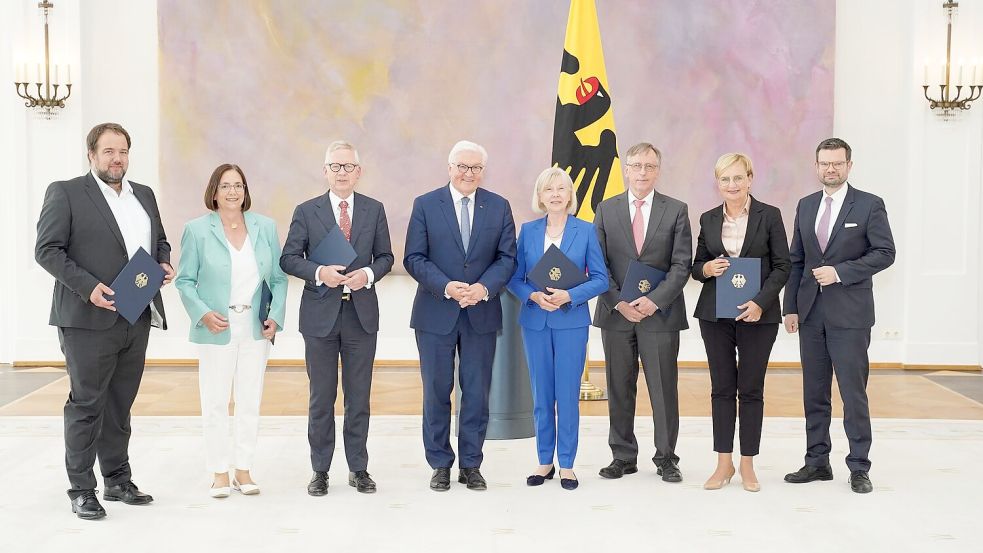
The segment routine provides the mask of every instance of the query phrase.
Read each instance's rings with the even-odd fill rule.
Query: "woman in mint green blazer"
[[[222,164],[212,173],[204,195],[204,202],[210,213],[186,223],[181,242],[181,254],[176,287],[191,321],[190,341],[199,345],[199,382],[207,467],[215,475],[209,493],[213,498],[228,497],[232,488],[246,495],[260,493],[250,474],[257,438],[264,374],[271,344],[277,331],[283,328],[287,280],[279,265],[281,249],[275,222],[267,217],[247,212],[251,205],[249,189],[243,171],[236,165]],[[261,299],[264,283],[272,293],[268,315],[260,322]],[[233,386],[235,395],[234,434],[230,437],[228,406]],[[234,479],[229,478],[230,467],[235,469]]]

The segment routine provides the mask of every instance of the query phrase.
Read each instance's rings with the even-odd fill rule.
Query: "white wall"
[[[871,361],[882,363],[977,365],[983,362],[983,334],[979,313],[983,306],[983,281],[978,276],[983,248],[979,219],[983,206],[980,190],[983,164],[983,101],[953,121],[944,122],[928,111],[920,89],[924,59],[944,56],[944,24],[940,2],[925,0],[837,1],[834,132],[853,145],[855,165],[850,182],[885,199],[899,252],[896,264],[874,279],[878,322],[872,332]],[[64,61],[73,63],[76,88],[66,110],[53,121],[38,121],[8,92],[0,100],[0,164],[7,172],[0,209],[0,259],[11,260],[0,273],[0,362],[61,359],[54,330],[46,325],[52,279],[33,263],[34,226],[47,183],[78,175],[85,170],[83,135],[92,125],[109,119],[122,123],[134,138],[129,176],[166,194],[159,180],[158,48],[156,4],[150,1],[88,0],[60,0],[52,15],[52,44]],[[415,343],[408,324],[414,285],[408,277],[392,275],[379,285],[384,312],[378,350],[378,359],[416,359]],[[33,1],[0,2],[0,76],[12,82],[14,62],[35,59],[40,39],[40,22]],[[152,334],[149,359],[191,359],[197,355],[186,339],[188,323],[172,286],[164,294],[171,330]],[[955,56],[983,57],[983,35],[971,31],[983,28],[983,5],[965,2],[956,27]],[[303,356],[302,341],[295,330],[300,288],[294,281],[288,301],[288,330],[278,339],[273,358],[298,359]],[[705,360],[697,328],[683,333],[680,360]],[[797,339],[781,333],[771,360],[797,362]],[[685,290],[689,310],[694,306],[700,285],[692,281]],[[591,359],[603,358],[596,330],[592,332]]]

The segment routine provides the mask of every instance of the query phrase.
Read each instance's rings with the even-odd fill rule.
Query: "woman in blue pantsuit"
[[[560,467],[561,484],[565,489],[574,490],[578,484],[573,468],[578,443],[580,382],[585,362],[588,332],[591,321],[587,301],[608,290],[608,275],[594,226],[575,217],[577,203],[570,177],[560,168],[548,168],[537,177],[532,209],[547,216],[523,224],[518,240],[517,269],[507,287],[522,303],[519,320],[522,331],[533,396],[537,447],[540,466],[526,481],[529,486],[538,486],[555,475],[554,451]],[[577,266],[583,268],[589,277],[588,281],[569,290],[548,289],[542,292],[526,277],[549,247],[554,244]],[[559,308],[567,303],[572,304],[567,308]]]

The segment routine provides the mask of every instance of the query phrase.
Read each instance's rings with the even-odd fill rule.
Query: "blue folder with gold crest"
[[[115,295],[106,298],[115,302],[114,306],[119,314],[125,318],[131,325],[136,323],[160,289],[166,274],[164,270],[155,259],[151,257],[141,246],[110,285]]]
[[[629,264],[624,282],[621,288],[620,300],[630,303],[654,290],[666,277],[666,272],[647,265],[636,260],[631,260]],[[665,311],[661,305],[659,311]]]
[[[526,278],[538,287],[540,291],[546,292],[547,287],[557,289],[568,290],[589,280],[584,269],[578,267],[555,245],[551,245],[528,274]]]
[[[734,319],[744,311],[736,307],[753,299],[761,290],[761,258],[724,257],[730,264],[724,273],[716,279],[716,318]]]
[[[335,225],[309,254],[308,259],[323,266],[336,265],[347,267],[356,259],[357,255],[350,243],[345,237],[339,226]]]

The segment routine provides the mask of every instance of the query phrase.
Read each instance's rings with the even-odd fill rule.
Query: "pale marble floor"
[[[834,481],[795,486],[781,482],[783,474],[800,466],[803,437],[802,419],[767,417],[758,468],[763,490],[757,494],[744,492],[737,481],[721,491],[705,492],[700,486],[713,467],[709,418],[688,416],[682,420],[679,450],[685,481],[681,484],[662,484],[648,460],[640,463],[641,471],[616,482],[599,479],[597,469],[609,461],[606,417],[583,417],[577,470],[582,486],[572,493],[561,489],[556,479],[541,488],[527,488],[523,480],[534,464],[534,440],[487,442],[483,470],[491,487],[486,493],[471,492],[456,484],[446,494],[433,493],[426,487],[430,472],[423,458],[419,416],[374,416],[370,438],[371,471],[381,487],[376,495],[360,495],[346,485],[343,452],[337,451],[329,495],[318,499],[305,495],[309,474],[305,417],[264,416],[257,462],[253,472],[263,491],[260,496],[212,500],[205,494],[209,479],[203,468],[198,417],[134,417],[131,450],[136,482],[157,499],[147,508],[108,503],[109,518],[94,523],[75,519],[65,495],[61,417],[0,416],[0,472],[6,499],[0,503],[0,551],[6,553],[104,550],[149,552],[212,551],[342,551],[346,552],[461,551],[693,551],[815,552],[983,551],[980,463],[983,453],[983,421],[876,419],[872,477],[876,492],[863,496],[850,492],[843,462],[845,442],[839,420],[834,422]],[[637,418],[643,458],[651,455],[651,419]]]

